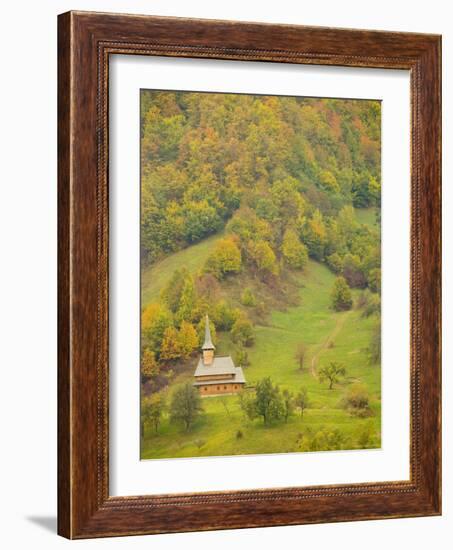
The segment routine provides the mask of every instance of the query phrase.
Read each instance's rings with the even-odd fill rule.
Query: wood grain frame
[[[432,515],[441,514],[441,380],[440,376],[441,222],[441,84],[440,80],[441,38],[435,35],[339,29],[80,12],[60,14],[58,24],[58,155],[59,342],[58,347],[58,533],[69,538],[78,538],[266,526]],[[109,57],[113,54],[225,59],[410,70],[411,88],[411,419],[410,481],[152,496],[109,497],[108,442],[108,213],[108,103]]]

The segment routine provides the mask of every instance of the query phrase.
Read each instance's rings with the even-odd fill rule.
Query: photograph
[[[377,449],[381,448],[381,101],[373,98],[356,99],[140,89],[140,259],[141,287],[140,374],[140,459],[155,459]]]
[[[453,220],[447,204],[453,205],[453,181],[453,161],[443,153],[443,142],[453,145],[453,109],[441,110],[453,90],[453,29],[447,3],[435,0],[428,6],[383,0],[376,7],[349,1],[293,2],[124,1],[20,0],[3,4],[1,122],[5,153],[0,161],[2,260],[2,390],[2,547],[6,549],[67,550],[71,540],[80,549],[280,550],[301,546],[316,550],[391,550],[400,541],[411,550],[452,549],[453,522],[453,444],[453,401],[450,396],[453,356]]]

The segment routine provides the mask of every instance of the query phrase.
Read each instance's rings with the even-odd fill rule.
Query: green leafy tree
[[[368,273],[367,279],[368,285],[371,290],[375,292],[380,293],[381,289],[381,272],[380,268],[372,268]]]
[[[257,242],[253,241],[249,241],[246,248],[249,257],[259,273],[266,275],[276,275],[279,273],[279,269],[274,251],[268,242],[264,241]]]
[[[287,177],[274,181],[270,190],[270,194],[276,213],[274,216],[267,218],[272,224],[276,241],[279,246],[282,240],[282,236],[289,221],[301,219],[304,214],[306,206],[305,200],[299,191],[299,181],[288,175]]]
[[[238,316],[238,311],[232,308],[225,300],[220,300],[215,306],[213,310],[212,315],[214,321],[217,328],[222,331],[230,331],[234,323]]]
[[[210,273],[221,279],[230,274],[238,273],[241,269],[241,252],[234,238],[228,236],[227,238],[220,240],[211,254],[206,261],[205,270]]]
[[[326,257],[326,262],[329,268],[336,274],[340,274],[343,270],[343,260],[341,256],[336,252],[335,252],[330,255]]]
[[[250,394],[246,392],[242,392],[238,394],[239,406],[243,414],[247,420],[252,421],[257,417],[258,413],[257,413],[255,397]]]
[[[338,214],[338,229],[348,242],[354,237],[357,230],[358,226],[356,219],[355,210],[352,205],[345,205]]]
[[[370,201],[370,203],[376,205],[376,206],[380,206],[381,200],[381,186],[377,178],[371,177],[370,178],[368,186],[368,193]]]
[[[325,248],[327,241],[327,230],[323,216],[319,209],[316,209],[311,218],[306,221],[302,231],[302,239],[308,249],[308,252],[310,256],[317,260],[321,260],[324,258]]]
[[[168,282],[165,286],[161,293],[161,297],[163,301],[173,313],[177,312],[180,306],[181,297],[186,279],[189,275],[186,269],[182,268],[183,269],[174,271],[171,277]]]
[[[370,194],[369,177],[366,173],[361,173],[356,177],[352,187],[353,203],[355,207],[360,208],[364,208],[369,207],[373,200],[375,192],[372,187]]]
[[[319,180],[321,187],[325,189],[327,192],[334,193],[339,193],[340,189],[339,185],[335,177],[331,172],[327,170],[323,170],[319,176]]]
[[[232,327],[231,332],[232,338],[234,342],[242,346],[249,347],[253,345],[255,341],[255,334],[253,326],[251,322],[247,318],[240,316],[234,323]]]
[[[190,201],[184,202],[180,210],[182,219],[183,235],[184,240],[188,243],[198,242],[203,238],[218,231],[222,224],[219,214],[214,207],[204,200],[198,201]]]
[[[195,318],[196,312],[197,298],[193,279],[191,275],[188,275],[185,279],[181,294],[181,296],[178,310],[176,314],[176,321],[180,324],[183,320],[191,322]]]
[[[198,417],[202,410],[201,398],[197,389],[193,387],[189,382],[175,390],[172,397],[170,407],[170,417],[172,421],[181,422],[184,426],[186,431],[188,431]]]
[[[144,436],[144,434],[147,424],[151,424],[153,426],[155,433],[157,433],[162,419],[163,414],[166,408],[166,403],[165,396],[161,394],[155,394],[150,397],[143,399],[142,412],[141,417],[143,426],[142,427],[142,432]]]
[[[352,297],[350,289],[344,277],[338,277],[335,281],[331,296],[333,309],[337,311],[343,311],[351,309],[352,305]]]
[[[307,263],[308,257],[307,247],[300,241],[296,233],[293,229],[287,229],[284,234],[283,241],[281,249],[284,260],[289,266],[295,269],[303,269]]]
[[[337,362],[330,362],[329,365],[322,367],[319,371],[319,379],[321,383],[328,380],[329,386],[329,390],[333,389],[334,384],[338,383],[345,375],[346,371],[345,367],[341,364]]]
[[[295,405],[299,410],[302,417],[304,414],[305,409],[307,409],[309,405],[309,401],[307,389],[303,386],[300,391],[297,394],[295,398]]]
[[[295,405],[295,399],[293,393],[287,389],[284,389],[282,393],[283,409],[283,416],[286,424],[288,422],[288,418],[294,413]]]
[[[255,210],[249,207],[243,206],[237,210],[227,225],[227,232],[231,233],[237,236],[243,248],[250,241],[264,241],[268,242],[272,240],[273,236],[272,228],[269,222],[264,219],[259,218]]]
[[[284,417],[285,411],[285,407],[282,396],[278,386],[273,384],[270,378],[268,377],[257,382],[256,387],[256,393],[255,406],[257,415],[263,418],[264,424],[268,424]]]

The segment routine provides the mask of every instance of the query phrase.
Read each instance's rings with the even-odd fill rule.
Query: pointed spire
[[[204,343],[202,347],[202,350],[214,350],[215,348],[214,344],[212,342],[210,328],[208,315],[206,315],[205,322],[205,338]]]

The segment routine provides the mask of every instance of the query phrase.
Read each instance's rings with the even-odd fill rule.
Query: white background
[[[55,536],[56,492],[56,66],[56,14],[71,9],[80,9],[334,26],[443,33],[444,77],[444,152],[451,151],[453,144],[451,98],[453,91],[453,25],[448,2],[440,0],[403,2],[381,0],[378,4],[347,0],[321,0],[303,3],[286,0],[275,2],[232,0],[222,3],[203,0],[121,1],[43,1],[39,2],[10,2],[2,5],[2,80],[0,90],[0,129],[1,143],[0,182],[2,192],[0,202],[1,265],[0,306],[0,363],[2,370],[0,389],[1,446],[0,490],[1,545],[9,549],[28,547],[51,549],[72,545],[84,548],[144,548],[152,545],[159,550],[180,547],[187,549],[268,548],[301,546],[319,549],[381,549],[404,545],[413,549],[450,548],[453,522],[453,482],[452,465],[453,375],[450,367],[453,361],[451,338],[446,338],[453,328],[452,307],[453,254],[452,229],[453,190],[449,183],[453,178],[453,163],[445,152],[444,169],[444,430],[444,513],[442,517],[262,529],[69,542]]]
[[[129,495],[298,486],[371,481],[409,480],[409,226],[410,194],[409,190],[410,126],[409,72],[374,69],[333,68],[280,64],[188,59],[113,56],[110,72],[110,209],[110,399],[110,490],[112,495]],[[376,450],[179,459],[175,460],[139,460],[139,388],[140,302],[139,187],[139,106],[140,88],[187,89],[188,83],[192,90],[295,95],[382,99],[382,245],[382,320],[383,330],[382,371],[382,448]]]

